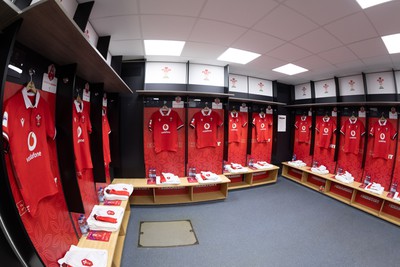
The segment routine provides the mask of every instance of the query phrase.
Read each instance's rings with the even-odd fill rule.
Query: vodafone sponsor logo
[[[78,139],[77,142],[79,143],[83,143],[86,141],[82,138],[80,138],[82,134],[82,129],[79,125],[77,128],[77,135]]]
[[[204,127],[203,133],[206,132],[212,132],[212,130],[210,130],[210,124],[209,123],[205,123],[203,127]]]
[[[301,128],[301,131],[304,132],[306,131],[306,126],[303,125]]]
[[[28,137],[27,142],[29,151],[33,151],[36,147],[37,143],[37,138],[34,132],[31,131],[28,135]]]
[[[260,127],[261,125],[261,129],[264,129],[265,128],[265,124],[263,123],[261,123]]]
[[[355,130],[351,130],[350,133],[350,139],[356,139],[356,131]]]
[[[364,194],[361,194],[360,197],[367,200],[375,203],[379,203],[379,200]]]
[[[161,134],[169,134],[170,133],[169,129],[169,125],[165,123],[165,124],[162,125],[163,132],[162,130]]]
[[[379,142],[386,142],[385,137],[386,139],[386,135],[383,133],[382,132],[379,136],[380,139]]]
[[[34,132],[30,132],[28,135],[27,142],[28,149],[32,152],[36,147],[37,145],[37,138],[35,133]],[[31,160],[42,156],[42,155],[41,151],[37,151],[39,152],[34,152],[29,155],[26,159],[26,162],[30,162]]]
[[[328,134],[329,130],[328,128],[324,128],[323,131],[325,134]]]
[[[236,129],[237,128],[237,124],[236,123],[232,123],[232,129]]]

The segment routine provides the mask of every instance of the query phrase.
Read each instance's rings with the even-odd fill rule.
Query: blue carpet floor
[[[145,207],[141,206],[132,206],[130,219],[122,259],[122,266],[149,267],[176,266],[204,267],[269,266],[400,266],[400,228],[394,225],[281,177],[276,184],[229,192],[228,198],[224,201],[218,201],[195,204]],[[138,234],[140,221],[186,220],[190,219],[199,242],[199,245],[171,248],[138,248]]]

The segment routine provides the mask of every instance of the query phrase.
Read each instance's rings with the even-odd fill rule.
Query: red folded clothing
[[[95,220],[100,221],[112,223],[117,223],[117,219],[115,218],[110,217],[106,216],[100,216],[95,214],[94,216],[93,216]]]
[[[160,177],[160,183],[165,183],[167,181],[165,177],[162,175]]]
[[[125,196],[129,196],[129,192],[128,191],[120,190],[110,189],[106,189],[106,191],[108,194],[121,195]]]

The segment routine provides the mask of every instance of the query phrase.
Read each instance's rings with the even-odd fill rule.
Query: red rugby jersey
[[[171,151],[176,152],[178,145],[178,135],[177,131],[185,125],[180,118],[178,113],[171,109],[164,111],[161,109],[152,114],[148,124],[148,129],[153,132],[153,136],[155,152],[159,153],[163,151]]]
[[[310,143],[310,130],[312,126],[312,124],[311,117],[307,116],[302,116],[300,119],[295,122],[295,125],[294,125],[297,132],[297,139],[299,143],[302,142]]]
[[[256,130],[256,136],[257,142],[271,142],[272,132],[273,119],[272,115],[263,113],[259,113],[254,115],[252,124],[255,126]]]
[[[236,142],[236,143],[240,142],[242,134],[243,129],[247,124],[247,113],[241,114],[243,113],[235,112],[236,113],[231,112],[229,116],[229,126],[228,143],[231,143]]]
[[[359,153],[360,149],[361,138],[365,133],[365,129],[364,125],[361,120],[360,120],[356,118],[354,120],[350,119],[345,121],[340,130],[340,131],[344,136],[344,152],[347,153],[352,153],[356,155]]]
[[[385,121],[378,120],[370,129],[370,135],[374,137],[373,154],[373,158],[378,158],[378,157],[382,158],[387,159],[388,157],[390,146],[390,139],[394,140],[397,135],[397,131],[396,130],[393,126],[388,120],[383,120]]]
[[[103,150],[103,154],[105,166],[108,166],[111,161],[110,146],[109,139],[109,135],[111,132],[107,115],[106,108],[103,107],[102,116],[102,132]]]
[[[196,148],[212,147],[216,147],[217,143],[217,128],[223,125],[223,122],[220,117],[218,113],[213,111],[210,109],[207,111],[203,109],[202,110],[194,114],[192,120],[191,118],[190,126],[196,130]]]
[[[81,173],[85,169],[89,169],[93,168],[91,156],[90,143],[89,134],[91,133],[92,129],[90,118],[90,116],[87,111],[87,109],[84,109],[84,101],[79,102],[75,100],[73,107],[73,139],[74,147],[75,161],[76,169],[77,173]]]
[[[333,134],[336,130],[336,123],[329,117],[321,117],[316,124],[316,128],[315,128],[319,139],[318,146],[322,148],[328,148],[330,147]]]
[[[57,181],[52,172],[47,138],[54,139],[56,135],[54,121],[47,102],[42,98],[40,98],[40,92],[37,90],[36,95],[29,93],[25,87],[9,99],[5,104],[2,123],[3,137],[9,142],[12,162],[15,170],[16,180],[23,199],[28,211],[35,216],[39,202],[44,198],[58,193]]]

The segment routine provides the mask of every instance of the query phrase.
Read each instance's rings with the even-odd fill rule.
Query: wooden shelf
[[[272,167],[268,169],[261,170],[255,169],[257,170],[250,169],[248,166],[247,171],[246,171],[234,173],[224,173],[225,176],[230,177],[228,176],[244,175],[244,178],[242,182],[234,183],[229,184],[228,189],[231,190],[240,189],[250,187],[258,186],[267,184],[274,183],[277,181],[278,172],[279,168],[278,166],[272,165]],[[256,176],[255,174],[263,173],[264,172],[268,173],[268,177],[257,179],[253,178]]]
[[[284,106],[286,106],[286,103],[270,101],[262,100],[251,99],[245,98],[230,97],[229,100],[232,101],[248,103],[257,103],[269,105]]]
[[[243,182],[234,183],[230,183],[228,187],[228,190],[232,190],[246,188],[250,187],[251,185],[243,181]]]
[[[351,200],[342,196],[329,191],[325,193],[327,195],[335,199],[345,203],[347,204],[351,204],[350,203]]]
[[[396,217],[383,212],[382,211],[379,215],[379,217],[383,219],[399,226],[400,226],[400,219]]]
[[[229,179],[223,175],[220,175],[221,181],[219,182],[209,184],[191,183],[188,182],[186,177],[180,178],[181,183],[178,185],[167,185],[147,184],[147,179],[143,178],[117,178],[113,180],[113,183],[120,183],[131,184],[135,187],[133,193],[130,199],[130,204],[135,205],[151,205],[174,204],[187,203],[205,201],[225,199],[227,196]],[[151,190],[151,195],[135,195],[135,192],[141,191],[140,189]]]
[[[389,214],[383,211],[388,203],[397,205],[396,212],[400,209],[400,203],[392,199],[387,197],[388,192],[384,192],[380,195],[371,192],[360,187],[361,183],[357,182],[349,183],[344,183],[335,179],[333,174],[322,175],[311,172],[309,167],[295,167],[290,165],[286,162],[282,162],[283,169],[282,170],[282,176],[312,189],[319,191],[319,186],[318,186],[307,181],[310,174],[319,178],[325,180],[325,187],[324,194],[337,200],[359,209],[370,214],[378,217],[382,219],[400,226],[400,218]],[[346,197],[331,191],[334,183],[349,189]],[[301,180],[288,174],[288,169],[293,169],[301,172],[303,176]],[[363,205],[358,197],[360,193],[367,196],[359,196],[368,201],[373,201],[377,205],[366,202]]]
[[[122,201],[120,207],[124,208],[124,213],[123,217],[119,231],[112,232],[109,241],[107,242],[92,240],[87,240],[86,236],[82,236],[79,241],[77,246],[82,248],[86,248],[103,249],[108,251],[108,256],[107,267],[113,267],[120,266],[120,264],[127,228],[130,216],[130,206],[127,204],[130,202],[126,201]]]
[[[113,261],[113,265],[111,266],[115,267],[113,266],[117,267],[121,265],[122,254],[125,240],[125,236],[120,236],[117,241],[117,243],[115,249]]]
[[[8,26],[14,21],[15,21],[19,13],[18,9],[12,3],[1,0],[0,1],[0,31]]]
[[[163,95],[182,96],[194,96],[213,97],[228,97],[233,96],[233,94],[205,92],[189,91],[174,91],[154,90],[136,90],[136,91],[139,95],[143,95],[156,96]]]
[[[102,56],[87,40],[84,35],[75,22],[68,17],[58,0],[43,0],[27,8],[19,15],[23,20],[22,25],[17,37],[18,41],[57,64],[61,65],[65,65],[77,63],[77,75],[91,83],[104,83],[104,91],[109,92],[132,93],[132,91],[115,71],[110,67]]]
[[[354,202],[349,205],[356,207],[357,207],[357,208],[373,215],[377,216],[379,215],[379,211],[376,210],[361,204],[356,202]]]

